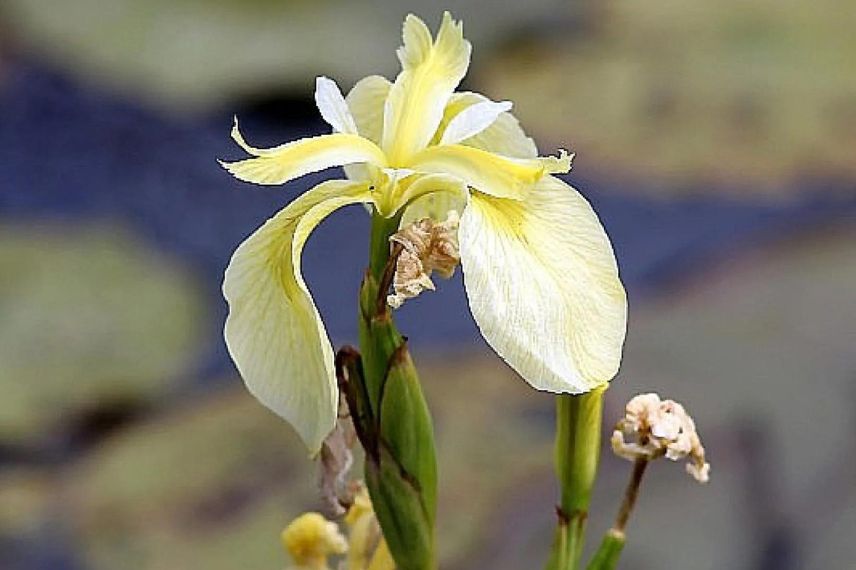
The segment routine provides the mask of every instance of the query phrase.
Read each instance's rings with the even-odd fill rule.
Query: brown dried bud
[[[687,472],[700,482],[705,483],[709,480],[710,465],[706,462],[704,450],[692,419],[681,404],[670,400],[663,400],[655,393],[637,395],[626,404],[625,415],[617,424],[611,439],[613,451],[619,456],[632,461],[639,459],[651,460],[664,456],[674,461],[688,457]]]
[[[401,245],[403,248],[397,260],[393,283],[394,294],[388,296],[387,301],[391,307],[398,308],[408,299],[418,296],[422,291],[436,289],[430,277],[435,270],[442,278],[451,278],[460,260],[457,235],[459,220],[457,212],[451,210],[446,221],[438,223],[429,218],[422,219],[402,229],[391,237],[390,241]]]
[[[334,429],[323,442],[320,454],[320,462],[319,485],[322,500],[326,506],[330,515],[336,517],[343,515],[354,500],[352,487],[348,484],[347,477],[353,463],[353,456],[352,449],[356,442],[356,433],[343,398],[340,404],[339,415]]]

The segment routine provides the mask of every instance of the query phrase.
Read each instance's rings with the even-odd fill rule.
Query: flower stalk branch
[[[597,551],[588,565],[586,570],[615,570],[626,540],[625,531],[627,523],[636,503],[644,474],[649,463],[648,459],[639,457],[634,462],[630,479],[627,486],[614,524],[605,535]]]
[[[612,530],[618,533],[624,533],[627,523],[636,503],[644,474],[649,462],[647,459],[641,458],[635,460],[630,479],[623,498],[621,506]]]

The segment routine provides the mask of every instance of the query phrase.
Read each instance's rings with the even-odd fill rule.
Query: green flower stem
[[[625,536],[623,532],[615,529],[610,529],[604,537],[597,551],[587,566],[587,570],[615,570],[621,553],[625,543]]]
[[[574,570],[578,568],[584,544],[585,528],[590,500],[598,464],[601,439],[601,425],[604,387],[579,395],[562,395],[557,397],[557,431],[555,451],[555,465],[561,491],[561,500],[557,508],[558,522],[551,554],[547,566],[547,570]]]
[[[435,570],[437,566],[434,530],[436,513],[436,459],[432,423],[416,371],[407,349],[406,340],[398,331],[385,301],[394,258],[390,256],[389,238],[398,228],[399,218],[387,219],[375,214],[372,220],[369,269],[361,286],[359,329],[362,368],[360,377],[368,401],[371,426],[361,426],[361,431],[366,435],[366,482],[379,521],[389,548],[399,570]]]

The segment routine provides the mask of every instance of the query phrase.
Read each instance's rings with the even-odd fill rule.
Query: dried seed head
[[[643,459],[650,460],[663,456],[675,461],[688,458],[687,472],[700,482],[705,483],[709,478],[710,465],[705,461],[705,452],[693,421],[682,405],[672,400],[663,400],[655,393],[637,395],[626,405],[624,417],[617,423],[611,439],[613,451],[619,456],[631,460]]]
[[[429,218],[422,219],[402,229],[390,238],[391,242],[400,244],[403,248],[397,260],[393,283],[394,294],[388,296],[387,301],[392,308],[398,308],[408,299],[418,296],[422,291],[436,289],[430,277],[434,271],[444,278],[450,278],[454,273],[455,268],[460,261],[457,234],[459,219],[457,212],[451,210],[446,221],[438,223]]]

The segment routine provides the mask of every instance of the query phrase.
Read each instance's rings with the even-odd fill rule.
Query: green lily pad
[[[314,465],[309,459],[305,448],[286,424],[255,401],[234,379],[234,389],[193,402],[118,433],[70,469],[64,489],[75,536],[89,569],[205,568],[211,570],[240,568],[281,568],[287,562],[277,537],[286,524],[302,511],[319,508]]]
[[[0,225],[0,353],[0,443],[17,444],[46,434],[67,415],[88,411],[105,403],[134,404],[161,394],[196,363],[207,315],[194,280],[179,264],[155,253],[118,228]]]

